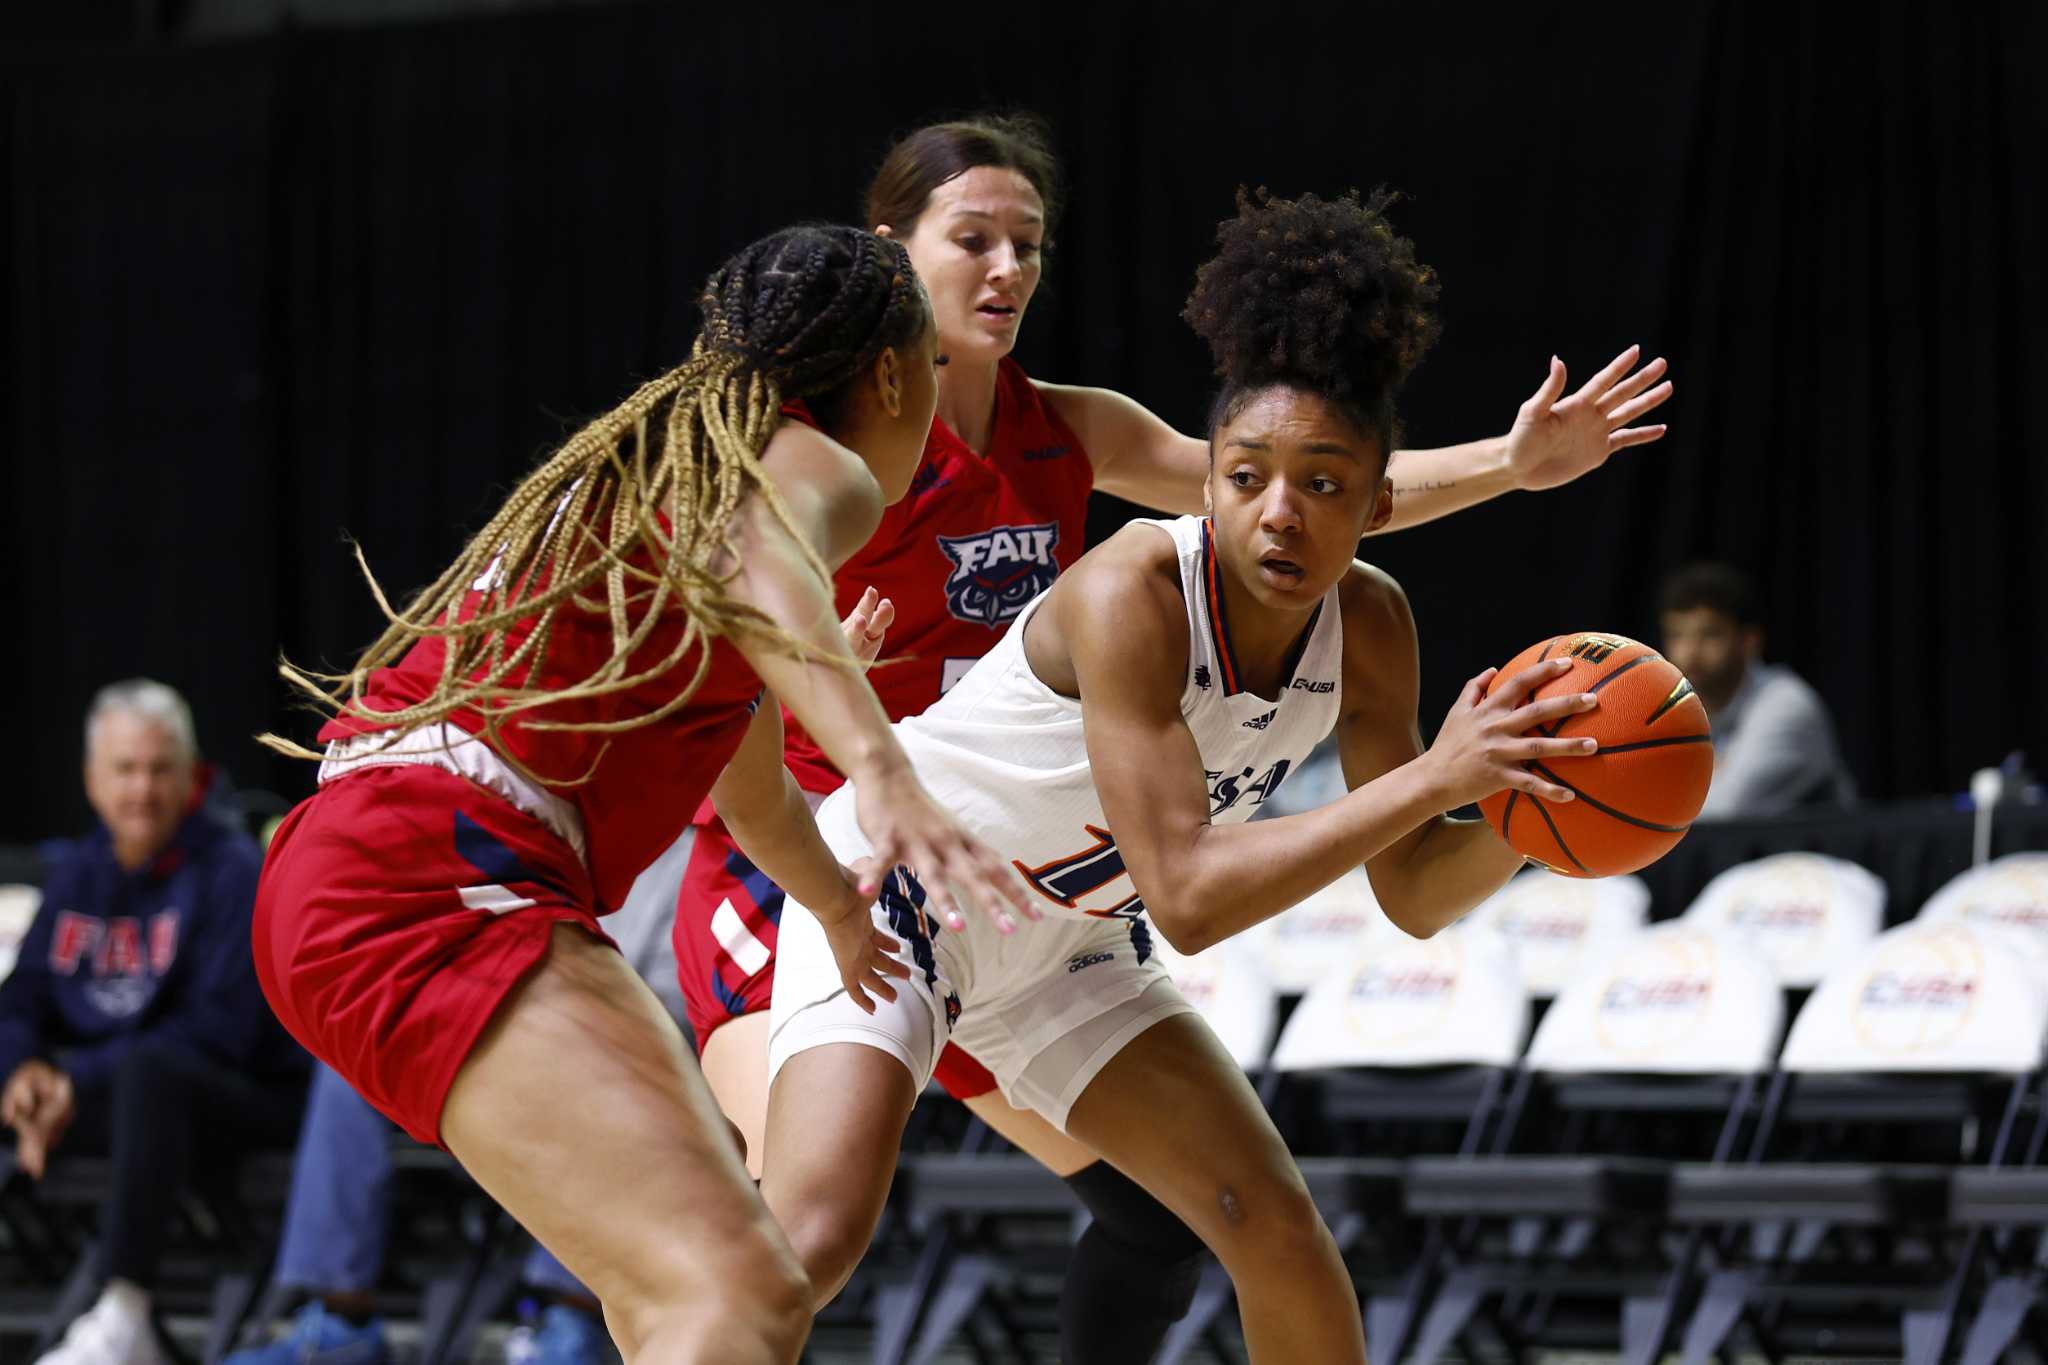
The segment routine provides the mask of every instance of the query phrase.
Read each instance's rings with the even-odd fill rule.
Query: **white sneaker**
[[[170,1365],[149,1319],[147,1296],[133,1287],[109,1285],[92,1308],[73,1321],[57,1346],[39,1358],[36,1365]]]

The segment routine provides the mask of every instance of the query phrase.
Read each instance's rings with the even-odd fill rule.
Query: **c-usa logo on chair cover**
[[[980,534],[961,537],[937,536],[938,544],[955,566],[946,583],[949,610],[956,618],[996,628],[1014,619],[1025,605],[1051,585],[1059,570],[1053,553],[1060,536],[1057,522],[1030,525],[997,527]]]

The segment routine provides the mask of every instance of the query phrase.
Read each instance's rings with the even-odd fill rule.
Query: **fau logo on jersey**
[[[998,527],[984,533],[961,537],[937,536],[938,544],[955,566],[946,583],[948,611],[958,619],[995,628],[1012,621],[1024,606],[1053,583],[1059,568],[1053,552],[1060,538],[1057,522],[1039,524]]]

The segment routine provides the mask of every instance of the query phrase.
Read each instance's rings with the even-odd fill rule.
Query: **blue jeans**
[[[364,1101],[339,1074],[322,1064],[314,1072],[298,1143],[283,1234],[273,1278],[280,1287],[330,1293],[356,1293],[372,1290],[381,1275],[390,1220],[392,1171],[388,1142],[395,1126]],[[588,1292],[562,1264],[536,1244],[523,1269],[527,1283],[544,1290],[582,1296]]]

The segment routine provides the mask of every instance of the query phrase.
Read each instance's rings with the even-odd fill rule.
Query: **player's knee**
[[[1203,1229],[1214,1250],[1236,1277],[1243,1266],[1261,1273],[1292,1275],[1336,1255],[1335,1245],[1311,1197],[1299,1180],[1268,1176],[1218,1181],[1213,1194],[1213,1205]]]
[[[707,1284],[699,1277],[685,1287],[681,1282],[638,1304],[605,1303],[606,1318],[630,1365],[667,1365],[671,1362],[794,1361],[808,1332],[812,1313],[810,1283],[793,1255],[781,1247],[759,1247],[723,1257]]]
[[[755,1299],[680,1306],[646,1320],[630,1351],[622,1349],[627,1365],[762,1365],[785,1365],[798,1359],[811,1321],[808,1306],[772,1305]]]
[[[854,1210],[827,1200],[814,1200],[786,1216],[777,1210],[785,1233],[807,1278],[812,1302],[820,1308],[837,1296],[866,1252],[873,1237],[873,1224]]]

